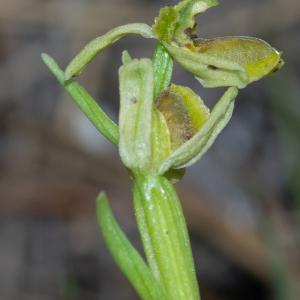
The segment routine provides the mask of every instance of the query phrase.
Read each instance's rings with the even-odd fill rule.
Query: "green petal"
[[[249,78],[248,83],[258,80],[272,72],[274,69],[278,69],[278,66],[282,67],[282,61],[280,53],[263,40],[251,37],[222,37],[208,40],[201,40],[195,43],[196,48],[196,52],[206,54],[213,57],[237,63],[244,68]]]
[[[105,48],[109,46],[117,41],[124,36],[130,34],[138,34],[146,38],[153,38],[152,31],[151,27],[145,24],[139,23],[135,23],[117,27],[110,31],[104,35],[97,38],[88,43],[85,47],[70,63],[66,69],[65,74],[65,81],[79,74],[91,60]]]
[[[155,19],[155,23],[153,26],[153,33],[160,41],[171,42],[173,38],[178,20],[179,18],[179,14],[173,7],[169,6],[168,6],[161,9],[160,12],[159,16]]]
[[[122,160],[125,165],[132,170],[137,171],[145,170],[150,165],[152,149],[151,142],[152,113],[153,109],[153,87],[154,85],[152,61],[149,59],[143,59],[139,60],[135,59],[121,67],[119,72],[120,86],[120,102],[119,125],[120,136],[119,143],[119,149]]]
[[[198,53],[188,48],[179,47],[174,45],[164,44],[164,45],[168,50],[173,57],[182,67],[196,76],[196,77],[204,87],[211,88],[218,87],[235,86],[240,88],[244,88],[247,84],[249,80],[248,75],[243,67],[234,61],[225,60],[219,57],[211,56],[204,53]]]
[[[218,87],[235,86],[239,88],[243,88],[252,82],[260,79],[265,76],[282,67],[283,63],[280,53],[265,42],[259,39],[248,37],[226,37],[207,40],[194,41],[194,45],[187,47],[180,47],[169,44],[164,45],[176,61],[184,68],[194,74],[201,84],[205,87],[211,88]]]
[[[180,18],[177,25],[175,36],[176,42],[183,45],[190,42],[190,38],[189,35],[194,33],[194,30],[196,26],[195,17],[199,14],[204,12],[211,7],[219,5],[217,0],[184,0],[178,4],[175,8],[180,14]]]
[[[159,299],[163,300],[167,300],[164,288],[155,278],[143,259],[136,249],[132,245],[123,232],[117,223],[110,208],[105,194],[101,193],[97,199],[97,212],[98,222],[105,242],[115,261],[137,292],[142,300],[155,300]]]
[[[209,118],[205,124],[201,128],[198,133],[194,135],[191,139],[184,144],[175,151],[172,154],[162,165],[160,169],[160,173],[163,174],[171,168],[181,168],[189,166],[194,163],[201,158],[204,154],[211,146],[219,134],[224,128],[227,124],[231,118],[234,106],[234,101],[238,93],[237,88],[231,86],[225,93],[220,100],[216,105],[212,111]]]

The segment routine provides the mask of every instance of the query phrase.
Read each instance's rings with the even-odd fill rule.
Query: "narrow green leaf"
[[[176,150],[172,154],[162,165],[160,169],[161,174],[165,173],[170,167],[177,168],[181,168],[189,166],[194,163],[201,158],[204,154],[211,146],[214,142],[219,134],[224,128],[227,124],[231,118],[234,106],[234,101],[238,93],[237,88],[231,86],[224,94],[212,111],[208,120],[196,135],[195,135],[188,141]]]
[[[103,49],[109,46],[117,41],[121,38],[129,34],[137,34],[142,36],[145,38],[153,38],[152,31],[151,27],[145,24],[141,23],[134,23],[117,27],[113,29],[104,35],[97,38],[88,43],[85,47],[70,63],[66,69],[65,74],[65,80],[69,79],[80,74],[80,73],[85,67],[89,63],[94,59],[96,55],[100,53]]]
[[[153,100],[153,83],[154,85],[153,74],[152,61],[148,59],[143,59],[139,60],[135,59],[130,62],[122,66],[119,71],[120,87],[120,109],[119,118],[120,134],[119,149],[122,160],[125,165],[132,170],[138,171],[148,169],[151,162],[151,155],[152,151],[151,146],[151,132],[152,122]]]
[[[171,81],[173,69],[173,60],[172,58],[164,46],[160,43],[159,42],[156,48],[152,59],[153,63],[154,79],[154,94],[155,100],[161,92],[169,86]]]
[[[154,277],[143,259],[127,238],[118,225],[113,215],[105,194],[101,193],[97,199],[97,214],[99,226],[106,244],[112,255],[116,263],[135,289],[142,300],[167,300],[167,298],[163,287]]]
[[[117,144],[119,138],[118,125],[115,124],[99,106],[95,100],[91,97],[85,89],[73,80],[64,81],[64,73],[52,58],[46,54],[42,54],[42,58],[44,62],[59,82],[65,89],[68,93],[73,101],[78,105],[80,109],[87,117],[100,133],[103,135],[114,144]]]
[[[165,177],[157,176],[137,176],[134,181],[134,208],[148,263],[156,279],[160,281],[164,286],[167,293],[168,299],[192,300],[196,300],[200,299],[191,250],[186,226],[180,203],[173,186]]]

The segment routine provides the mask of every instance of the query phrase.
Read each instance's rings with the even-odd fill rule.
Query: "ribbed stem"
[[[164,285],[170,300],[198,300],[200,299],[190,244],[185,221],[179,200],[172,184],[164,176],[143,176],[140,175],[135,177],[134,184],[134,208],[139,230],[141,235],[146,255],[149,264],[155,277]]]

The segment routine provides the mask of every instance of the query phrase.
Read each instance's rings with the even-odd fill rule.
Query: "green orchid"
[[[227,37],[208,39],[199,39],[196,35],[196,26],[195,17],[209,8],[218,5],[217,0],[184,0],[174,7],[170,6],[162,8],[152,27],[145,24],[137,23],[120,26],[93,40],[71,61],[64,73],[52,58],[45,54],[42,55],[43,60],[53,74],[86,116],[103,135],[114,144],[118,146],[121,159],[130,172],[133,180],[133,201],[135,214],[145,251],[146,262],[131,244],[115,220],[108,204],[105,194],[101,193],[97,200],[97,215],[103,237],[116,262],[142,299],[149,300],[199,300],[200,297],[186,225],[179,200],[172,185],[184,175],[185,168],[199,160],[212,145],[231,118],[239,89],[281,68],[283,63],[280,53],[262,40],[248,37]],[[119,82],[120,100],[119,123],[115,124],[86,90],[74,80],[92,60],[106,48],[128,34],[138,34],[145,38],[157,39],[158,43],[152,58],[134,59],[125,50],[122,55],[122,65],[119,70]],[[173,68],[173,60],[177,61],[181,66],[193,74],[204,87],[228,87],[211,112],[206,106],[203,100],[188,87],[171,83]]]

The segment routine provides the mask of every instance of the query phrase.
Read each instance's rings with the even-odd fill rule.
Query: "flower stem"
[[[163,285],[167,291],[168,299],[193,300],[200,300],[199,292],[188,234],[185,221],[180,203],[173,185],[164,176],[148,175],[137,175],[134,180],[134,208],[139,230],[141,235],[148,263],[154,275]]]

